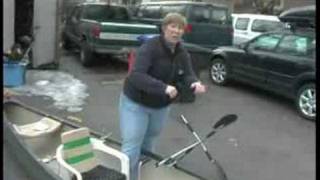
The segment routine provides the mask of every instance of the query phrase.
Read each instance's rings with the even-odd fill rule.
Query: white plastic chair
[[[58,163],[64,167],[74,175],[72,179],[80,180],[87,179],[85,180],[94,179],[119,180],[129,180],[129,159],[126,155],[121,152],[106,145],[102,141],[95,138],[90,138],[89,128],[81,128],[73,130],[61,134],[62,144],[57,148],[56,155]],[[93,150],[97,150],[106,153],[115,157],[119,159],[121,163],[121,173],[98,164],[95,154]]]

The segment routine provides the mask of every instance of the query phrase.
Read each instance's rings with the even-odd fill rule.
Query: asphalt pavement
[[[296,111],[291,101],[255,88],[238,83],[233,83],[226,87],[221,87],[211,84],[207,71],[201,73],[200,78],[208,87],[208,93],[201,95],[197,95],[195,103],[177,103],[173,104],[167,125],[162,134],[157,145],[156,152],[164,156],[169,155],[192,143],[196,140],[178,117],[182,114],[190,121],[190,123],[202,138],[212,129],[212,124],[226,114],[238,114],[238,121],[221,130],[205,143],[216,160],[220,162],[230,180],[315,180],[315,123],[301,118]],[[77,54],[64,52],[61,57],[59,70],[70,73],[87,85],[89,96],[81,112],[72,113],[56,109],[50,105],[51,101],[44,97],[22,96],[18,98],[43,110],[65,117],[71,115],[82,119],[84,125],[106,134],[112,132],[111,138],[120,141],[118,106],[118,100],[126,73],[127,64],[104,58],[92,67],[88,68],[81,67]],[[201,148],[197,148],[179,163],[184,167],[209,179],[212,175],[212,167]]]

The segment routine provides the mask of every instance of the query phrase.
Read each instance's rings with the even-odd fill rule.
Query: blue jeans
[[[152,152],[154,148],[154,143],[155,139],[159,136],[162,129],[168,117],[170,109],[169,106],[162,108],[156,109],[147,107],[137,103],[133,101],[121,92],[120,99],[119,107],[120,119],[120,129],[121,133],[122,143],[121,151],[127,155],[128,155],[130,162],[130,180],[138,180],[138,166],[141,150],[144,149]]]

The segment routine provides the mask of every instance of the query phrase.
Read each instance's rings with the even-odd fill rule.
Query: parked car
[[[102,3],[83,3],[79,4],[72,9],[70,14],[67,16],[62,36],[64,47],[67,49],[74,45],[80,48],[80,59],[83,65],[87,66],[91,65],[93,60],[96,59],[96,55],[106,54],[117,55],[125,55],[129,52],[130,48],[135,48],[140,45],[137,37],[143,34],[159,34],[158,26],[147,24],[137,23],[133,20],[132,20],[126,7],[107,3],[100,2]]]
[[[84,66],[90,66],[95,59],[97,59],[97,55],[124,55],[125,58],[129,53],[129,51],[138,48],[141,44],[138,37],[145,34],[154,35],[159,35],[159,28],[155,25],[141,23],[137,23],[129,14],[127,8],[119,5],[112,5],[105,3],[83,3],[74,7],[72,11],[68,14],[62,36],[64,47],[68,49],[75,45],[75,46],[80,48],[80,60]],[[201,71],[207,69],[211,53],[211,49],[205,48],[195,44],[184,42],[183,44],[191,55],[192,63],[195,71],[198,76]]]
[[[241,81],[282,95],[289,98],[294,99],[298,112],[304,117],[308,119],[314,120],[316,116],[316,96],[315,85],[316,81],[315,74],[315,46],[316,42],[314,29],[295,29],[294,31],[290,30],[265,33],[247,42],[237,46],[221,47],[214,50],[211,60],[210,75],[212,82],[218,85],[225,85],[230,79]]]
[[[252,14],[232,14],[232,22],[234,30],[233,43],[235,45],[246,42],[261,34],[269,31],[273,31],[278,30],[284,28],[284,24],[281,22],[277,16],[270,15]]]
[[[201,2],[179,1],[163,1],[159,2],[149,2],[140,4],[135,11],[134,15],[137,20],[144,23],[149,23],[153,24],[158,25],[161,31],[160,25],[162,20],[167,13],[172,12],[177,12],[185,16],[187,20],[188,24],[186,27],[185,32],[183,39],[185,42],[194,44],[213,49],[219,46],[232,45],[233,36],[233,32],[231,16],[230,12],[227,6],[214,4],[210,3]]]

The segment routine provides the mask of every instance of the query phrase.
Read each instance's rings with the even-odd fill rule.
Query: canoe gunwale
[[[16,153],[22,157],[18,158],[22,161],[21,164],[26,165],[23,167],[28,167],[28,171],[33,173],[29,174],[36,180],[41,180],[45,177],[48,180],[64,180],[60,176],[56,175],[52,170],[41,163],[37,161],[37,156],[33,153],[27,148],[28,145],[22,140],[20,135],[14,130],[13,125],[7,118],[4,111],[4,120],[3,122],[5,131],[4,136],[4,140],[6,141],[10,148],[14,148],[13,151],[21,151]],[[72,122],[63,119],[57,116],[49,114],[41,110],[26,104],[18,100],[14,99],[11,99],[3,101],[3,108],[8,104],[13,104],[19,106],[36,114],[40,114],[42,116],[46,117],[51,118],[60,122],[61,123],[71,127],[72,128],[81,128],[82,126]],[[176,168],[176,169],[196,178],[200,180],[209,180],[203,177],[188,170],[176,164],[171,168]],[[151,151],[142,150],[142,154],[156,161],[160,161],[164,158],[161,155],[150,152]],[[109,137],[103,140],[107,143],[119,146],[121,146],[121,143]],[[103,135],[103,134],[94,130],[90,129],[90,133],[94,138],[100,139]],[[29,165],[31,160],[38,168],[33,168]],[[39,173],[39,168],[40,170],[41,173]]]

